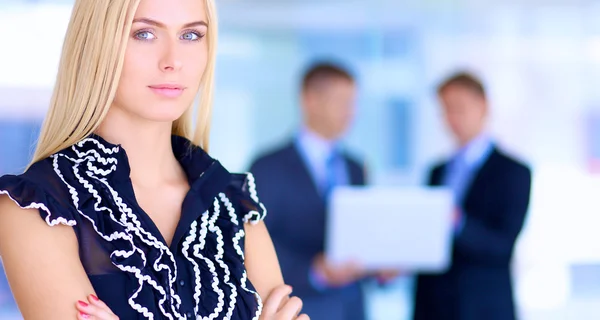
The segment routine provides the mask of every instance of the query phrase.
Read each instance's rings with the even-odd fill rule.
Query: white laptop
[[[334,189],[329,206],[326,224],[326,256],[332,263],[340,263],[346,261],[354,261],[369,269],[396,268],[406,271],[435,272],[443,272],[449,265],[451,257],[453,201],[451,191],[445,188],[372,186],[366,187],[355,187],[345,186]]]

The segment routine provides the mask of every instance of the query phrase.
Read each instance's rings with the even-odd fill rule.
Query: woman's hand
[[[267,298],[263,308],[263,311],[260,320],[310,320],[307,314],[298,315],[302,308],[302,301],[297,297],[289,297],[292,291],[291,287],[287,285],[282,285],[275,288]]]
[[[77,320],[119,320],[119,317],[115,315],[105,303],[100,300],[94,295],[88,295],[88,302],[80,301],[77,302],[76,307],[78,311]]]

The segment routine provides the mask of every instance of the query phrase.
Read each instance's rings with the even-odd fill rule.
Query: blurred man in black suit
[[[485,130],[488,106],[484,87],[476,77],[467,73],[460,73],[444,81],[438,88],[438,93],[446,121],[458,145],[454,156],[431,169],[428,183],[432,186],[444,185],[452,189],[456,203],[452,260],[450,268],[444,274],[420,274],[417,278],[415,300],[414,320],[512,320],[516,318],[511,281],[510,264],[516,239],[522,228],[530,199],[531,172],[527,166],[503,153]]]

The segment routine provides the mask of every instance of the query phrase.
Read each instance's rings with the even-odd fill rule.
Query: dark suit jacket
[[[363,320],[365,316],[362,291],[358,283],[339,289],[326,289],[322,291],[315,289],[309,280],[309,273],[314,256],[324,251],[326,212],[326,204],[313,181],[306,164],[296,148],[296,144],[292,142],[255,160],[250,170],[255,177],[258,195],[268,212],[265,221],[274,244],[285,281],[293,287],[293,294],[301,298],[304,304],[303,309],[313,320]],[[349,182],[353,185],[363,185],[365,182],[363,166],[345,154],[346,166],[348,170]]]
[[[510,266],[515,241],[522,228],[528,207],[530,195],[531,175],[530,169],[494,148],[489,157],[480,168],[468,189],[461,206],[467,219],[461,232],[455,236],[451,266],[447,272],[437,275],[419,275],[417,279],[414,316],[414,320],[511,320],[516,319],[511,281]],[[430,174],[429,185],[438,186],[442,184],[447,163],[434,167]]]

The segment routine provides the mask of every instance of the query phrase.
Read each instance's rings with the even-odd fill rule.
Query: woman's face
[[[204,0],[141,0],[134,17],[131,33],[127,44],[123,68],[116,96],[112,108],[117,108],[133,116],[147,120],[159,122],[171,122],[179,118],[192,104],[207,64],[208,51],[207,38],[208,20]]]

